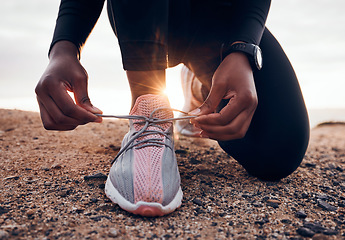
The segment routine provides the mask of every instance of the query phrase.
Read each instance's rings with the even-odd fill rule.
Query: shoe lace
[[[163,127],[158,124],[165,123],[171,123],[174,121],[190,119],[197,117],[195,116],[184,116],[169,118],[161,119],[153,117],[156,112],[164,110],[168,111],[179,112],[186,115],[189,113],[168,107],[161,107],[153,110],[148,117],[140,115],[111,115],[95,114],[98,116],[106,118],[112,118],[134,120],[138,120],[132,123],[137,124],[144,125],[140,130],[133,133],[130,139],[121,149],[111,163],[114,163],[121,154],[128,150],[132,148],[138,149],[150,146],[164,147],[165,146],[171,148],[171,146],[165,143],[163,139],[159,138],[139,139],[146,136],[151,135],[156,135],[158,134],[169,138],[168,134],[168,130],[165,131]],[[155,129],[147,129],[150,127],[155,127]],[[132,144],[135,140],[139,140],[136,143]]]

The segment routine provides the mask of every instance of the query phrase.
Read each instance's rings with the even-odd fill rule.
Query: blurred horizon
[[[272,1],[271,7],[267,22],[267,26],[276,37],[283,47],[296,71],[313,126],[322,121],[345,121],[345,46],[345,16],[342,12],[345,6],[345,2],[340,0],[328,1],[324,0],[308,1],[288,0],[286,1]],[[11,0],[0,3],[0,108],[9,108],[34,111],[39,111],[35,96],[34,89],[48,62],[47,54],[53,33],[60,0],[33,0],[29,1],[19,0]],[[104,8],[101,16],[96,26],[88,40],[83,51],[81,60],[89,76],[89,94],[93,104],[109,114],[127,114],[130,106],[130,94],[125,73],[122,68],[121,56],[116,37],[112,31]],[[167,93],[174,108],[182,108],[183,98],[179,76],[180,66],[167,70]]]

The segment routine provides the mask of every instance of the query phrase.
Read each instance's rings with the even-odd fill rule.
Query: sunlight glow
[[[166,70],[166,88],[164,92],[168,97],[172,108],[179,109],[181,110],[184,104],[184,98],[181,83],[181,72],[182,64],[179,65],[173,68],[170,68]]]

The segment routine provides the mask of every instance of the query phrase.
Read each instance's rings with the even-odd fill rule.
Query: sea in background
[[[271,9],[267,22],[268,27],[280,42],[292,63],[297,74],[309,113],[312,126],[324,121],[345,121],[345,15],[343,11],[345,7],[345,0],[287,0],[285,1],[272,1]],[[60,0],[11,0],[0,2],[0,108],[5,108],[38,111],[34,90],[36,84],[48,63],[47,53],[53,32]],[[127,114],[130,106],[130,94],[125,74],[122,68],[121,57],[117,41],[108,22],[105,8],[83,51],[81,60],[89,76],[89,95],[94,105],[101,109],[107,114]],[[173,107],[181,108],[183,104],[183,97],[180,81],[180,66],[167,70],[167,93]]]

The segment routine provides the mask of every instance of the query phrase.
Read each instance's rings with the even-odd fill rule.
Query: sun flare
[[[181,83],[181,71],[182,65],[175,66],[177,67],[167,69],[166,72],[166,88],[164,92],[168,97],[172,108],[178,109],[181,110],[184,104],[184,98]]]

